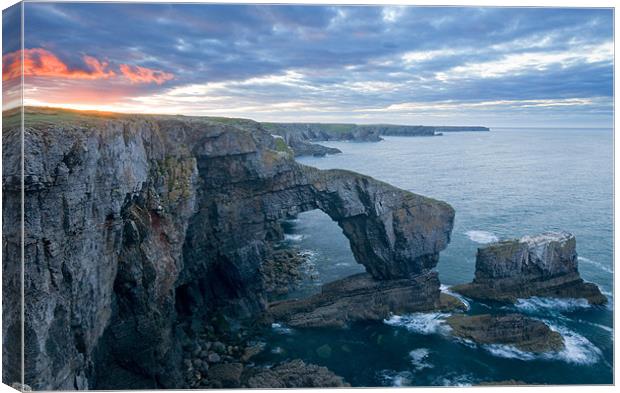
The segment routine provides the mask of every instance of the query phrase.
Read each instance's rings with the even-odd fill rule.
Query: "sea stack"
[[[595,284],[585,282],[579,275],[578,268],[575,236],[567,232],[548,232],[535,236],[527,236],[517,239],[495,242],[477,250],[475,277],[472,283],[454,286],[452,290],[474,299],[514,302],[518,298],[526,298],[534,296],[541,296],[561,298],[583,298],[593,305],[605,304],[607,300]]]

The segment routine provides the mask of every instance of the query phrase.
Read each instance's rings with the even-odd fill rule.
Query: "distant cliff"
[[[283,238],[280,220],[304,211],[321,209],[340,225],[358,262],[365,266],[371,285],[413,282],[417,302],[435,303],[439,296],[439,282],[431,269],[437,264],[439,252],[448,245],[455,212],[448,204],[405,191],[363,175],[343,170],[323,171],[295,163],[290,150],[260,124],[247,120],[170,116],[143,116],[27,108],[24,133],[25,193],[25,382],[35,390],[113,388],[184,388],[180,320],[202,325],[221,314],[241,321],[259,316],[267,307],[261,264],[273,254],[272,242]],[[4,382],[19,381],[20,287],[21,135],[15,115],[6,114],[3,131],[3,292]]]
[[[311,142],[328,141],[343,141],[376,142],[382,140],[381,135],[390,136],[435,136],[445,132],[467,132],[490,131],[488,127],[474,126],[417,126],[382,124],[361,125],[342,123],[261,123],[263,127],[273,134],[283,137],[286,142],[293,150],[296,156],[306,155],[323,156],[327,154],[336,154],[341,152],[337,149],[330,148]]]

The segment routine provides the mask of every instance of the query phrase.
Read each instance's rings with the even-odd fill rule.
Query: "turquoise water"
[[[259,360],[273,362],[297,357],[328,367],[355,386],[399,386],[468,385],[486,381],[516,380],[538,384],[612,384],[613,342],[613,132],[609,129],[496,129],[488,133],[447,133],[440,137],[426,138],[389,137],[378,143],[328,142],[323,144],[341,149],[343,154],[319,158],[310,157],[299,159],[302,163],[320,168],[343,168],[369,175],[410,191],[446,201],[456,209],[456,217],[451,244],[441,254],[437,270],[445,287],[473,279],[476,248],[485,242],[554,230],[565,230],[576,234],[580,271],[584,279],[598,284],[611,301],[607,307],[590,307],[580,300],[532,299],[510,306],[469,302],[471,313],[520,311],[545,321],[564,336],[567,350],[550,356],[535,356],[503,346],[480,346],[451,339],[445,332],[441,314],[420,314],[396,316],[382,323],[359,323],[347,329],[290,329],[277,325],[264,334],[268,349]],[[287,241],[310,253],[314,273],[293,296],[301,296],[318,291],[321,284],[363,270],[353,259],[348,243],[338,226],[319,210],[302,214],[286,224]]]

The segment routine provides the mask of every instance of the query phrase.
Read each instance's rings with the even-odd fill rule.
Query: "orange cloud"
[[[84,69],[72,69],[54,54],[43,48],[23,49],[23,70],[24,76],[34,76],[86,80],[105,79],[118,76],[117,72],[111,69],[107,61],[101,61],[94,57],[86,55],[82,57]],[[165,82],[174,78],[174,74],[158,70],[126,64],[120,64],[120,73],[130,80],[131,84],[140,84],[155,83],[160,85]],[[3,73],[2,77],[3,81],[21,77],[22,67],[22,51],[20,50],[3,55]]]
[[[120,70],[123,75],[129,79],[131,83],[155,83],[160,85],[165,82],[174,78],[174,75],[163,71],[150,69],[145,67],[137,66],[133,66],[126,64],[120,64]]]
[[[23,68],[24,76],[34,76],[55,77],[75,79],[103,79],[112,77],[116,75],[115,71],[108,69],[109,65],[106,61],[101,62],[95,58],[90,56],[82,56],[87,69],[71,69],[65,63],[52,53],[42,48],[23,49]],[[21,64],[22,52],[20,50],[3,55],[3,80],[7,80],[20,77],[22,70]]]

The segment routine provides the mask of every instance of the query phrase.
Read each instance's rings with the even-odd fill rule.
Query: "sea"
[[[444,292],[450,293],[450,285],[469,282],[473,279],[477,248],[494,241],[557,230],[568,231],[576,235],[579,269],[583,279],[597,284],[610,301],[606,306],[589,306],[583,299],[521,298],[515,305],[477,302],[463,297],[468,314],[520,312],[545,322],[564,337],[565,349],[557,353],[537,356],[506,345],[480,345],[451,337],[445,323],[446,313],[420,313],[391,316],[384,321],[355,323],[345,329],[295,329],[276,322],[260,336],[266,349],[256,360],[266,365],[296,358],[328,368],[356,387],[401,386],[469,386],[483,383],[572,384],[613,384],[613,129],[543,128],[495,128],[488,132],[456,132],[434,137],[386,137],[380,142],[321,142],[327,146],[339,148],[344,153],[323,157],[301,157],[298,162],[322,169],[339,168],[359,172],[415,193],[446,201],[455,208],[456,216],[450,244],[441,254],[437,268]],[[300,298],[319,291],[322,284],[363,271],[363,267],[356,263],[347,240],[338,226],[323,212],[317,210],[300,214],[296,219],[285,222],[285,243],[300,248],[308,257],[307,276],[298,290],[287,296]]]

